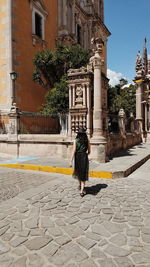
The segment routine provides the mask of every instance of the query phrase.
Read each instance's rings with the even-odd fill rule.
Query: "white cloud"
[[[126,88],[131,86],[129,85],[134,85],[133,81],[132,83],[129,83],[121,87],[122,89]]]
[[[110,81],[109,80],[109,84],[112,86],[116,86],[115,85],[119,84],[119,80],[122,78],[126,79],[123,75],[122,73],[118,73],[109,69],[107,71],[107,76]]]

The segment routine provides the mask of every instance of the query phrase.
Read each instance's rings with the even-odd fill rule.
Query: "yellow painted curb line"
[[[72,175],[73,173],[73,169],[67,168],[57,167],[43,166],[27,164],[0,164],[0,167],[16,168],[18,169],[31,170],[47,172],[58,173],[68,175]],[[112,179],[112,174],[111,172],[103,171],[89,171],[89,176],[95,178],[101,178]]]

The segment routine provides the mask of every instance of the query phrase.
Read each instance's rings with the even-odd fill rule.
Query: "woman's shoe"
[[[80,192],[80,196],[83,197],[87,194],[86,193],[84,190],[81,194]]]

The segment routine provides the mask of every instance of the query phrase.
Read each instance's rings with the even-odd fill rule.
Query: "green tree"
[[[34,58],[33,62],[35,66],[35,69],[33,73],[33,80],[41,85],[45,88],[48,89],[48,93],[46,95],[46,103],[42,105],[41,112],[45,114],[53,113],[57,114],[63,112],[61,113],[67,112],[68,108],[68,104],[69,100],[68,97],[67,74],[66,76],[67,71],[71,68],[79,68],[86,65],[88,63],[90,55],[89,51],[83,49],[78,45],[67,46],[58,44],[55,50],[44,50],[37,53]]]
[[[121,82],[121,85],[119,82],[119,84],[113,87],[111,86],[109,86],[108,93],[108,104],[109,114],[118,114],[120,108],[123,108],[127,116],[129,116],[131,112],[135,115],[136,97],[135,98],[136,93],[136,89],[134,85],[132,83],[130,86],[126,86],[127,83],[123,84],[125,85],[123,87]]]
[[[62,76],[62,77],[60,81],[61,82],[55,83],[55,87],[48,91],[45,98],[46,98],[46,103],[42,105],[41,112],[43,114],[51,114],[56,115],[59,113],[66,113],[68,112],[69,102],[69,94],[68,89],[66,76]]]

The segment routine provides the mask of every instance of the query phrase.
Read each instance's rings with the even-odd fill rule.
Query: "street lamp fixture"
[[[13,83],[12,88],[13,86],[12,91],[12,107],[15,103],[16,101],[15,97],[16,99],[15,94],[15,82],[17,78],[17,72],[13,71],[11,72],[10,73],[10,77]]]
[[[14,82],[17,78],[17,72],[14,71],[10,72],[11,81],[12,79]]]

